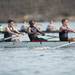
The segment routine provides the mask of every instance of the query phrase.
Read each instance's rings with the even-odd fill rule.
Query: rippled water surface
[[[74,75],[75,73],[75,50],[73,49],[62,48],[62,49],[55,50],[47,49],[49,50],[43,49],[38,48],[40,49],[35,49],[19,48],[3,48],[1,49],[0,50],[0,75]]]

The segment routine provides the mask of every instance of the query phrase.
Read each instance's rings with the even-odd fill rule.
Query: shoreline
[[[50,16],[50,19],[46,17],[42,16],[44,17],[38,18],[38,14],[36,18],[34,17],[36,16],[30,17],[29,15],[27,20],[26,18],[26,20],[22,18],[24,16],[22,16],[19,18],[11,18],[14,20],[18,23],[22,23],[27,22],[32,19],[36,20],[38,22],[48,22],[53,19],[53,20],[57,22],[63,20],[61,19],[66,18],[70,20],[71,21],[75,21],[75,16],[61,16],[53,17],[51,18]],[[8,18],[7,20],[3,19],[5,20],[0,20],[0,23],[7,23]]]

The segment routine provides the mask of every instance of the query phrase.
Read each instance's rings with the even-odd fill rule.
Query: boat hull
[[[41,47],[48,47],[52,48],[60,46],[62,47],[63,45],[66,46],[70,44],[69,42],[61,42],[57,41],[59,42],[55,41],[57,42],[53,41],[55,42],[0,42],[0,48],[28,48]],[[73,45],[74,47],[75,45],[75,44]],[[75,43],[75,42],[74,41],[74,43]]]

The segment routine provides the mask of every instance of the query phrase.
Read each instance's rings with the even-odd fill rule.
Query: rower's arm
[[[13,27],[13,31],[15,31],[15,33],[20,34],[21,34],[17,29]]]
[[[68,28],[67,30],[70,32],[75,32],[75,30]]]
[[[39,33],[43,35],[45,35],[44,32],[43,32],[36,28]]]
[[[61,26],[60,31],[64,31],[64,30],[68,32],[75,32],[75,30],[72,29],[68,27],[66,28],[67,27],[62,27]]]

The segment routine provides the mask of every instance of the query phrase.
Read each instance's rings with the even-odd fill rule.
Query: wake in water
[[[31,49],[35,50],[50,50],[52,48],[50,47],[36,47]]]
[[[64,49],[68,48],[67,49],[71,48],[70,49],[73,47],[75,48],[75,42],[70,42],[72,43],[68,43],[57,46],[53,47],[45,46],[47,47],[43,46],[45,47],[35,47],[32,49],[37,50],[52,50],[61,49],[65,48]]]

